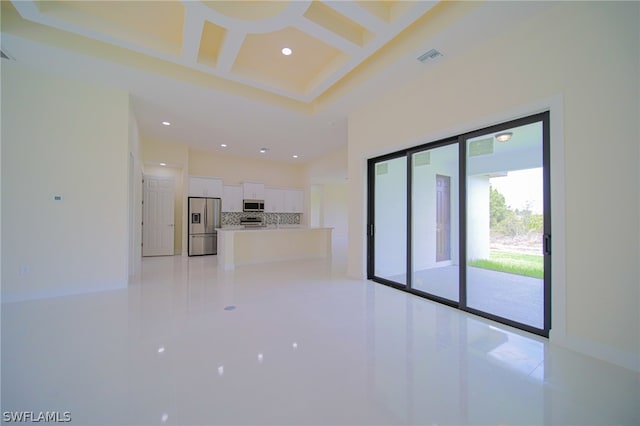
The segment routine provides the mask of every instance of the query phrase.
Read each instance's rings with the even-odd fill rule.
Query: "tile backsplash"
[[[266,225],[277,224],[279,219],[279,224],[288,225],[297,225],[301,223],[301,218],[302,214],[298,213],[258,213],[236,212],[222,212],[221,222],[222,226],[235,226],[240,225],[240,220],[245,217],[260,217]]]

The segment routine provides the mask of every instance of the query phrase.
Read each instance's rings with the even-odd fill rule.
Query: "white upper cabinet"
[[[222,179],[202,177],[195,177],[191,176],[189,179],[189,196],[196,197],[203,197],[222,198],[223,194],[223,183]]]
[[[222,212],[243,212],[243,188],[239,185],[226,185],[223,187],[222,206]]]
[[[261,200],[265,200],[265,188],[264,184],[260,183],[245,182],[243,185],[243,195],[244,199]]]
[[[270,213],[303,213],[304,195],[303,190],[265,188],[265,212]]]
[[[284,211],[284,190],[269,188],[265,188],[265,212],[270,213],[279,213]]]
[[[304,197],[304,192],[301,190],[284,190],[284,213],[303,213]]]

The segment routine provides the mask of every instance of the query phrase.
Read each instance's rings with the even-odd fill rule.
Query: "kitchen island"
[[[331,258],[332,228],[295,226],[281,226],[279,227],[251,228],[237,227],[225,227],[218,229],[218,266],[225,270],[232,270],[237,266],[277,261]]]

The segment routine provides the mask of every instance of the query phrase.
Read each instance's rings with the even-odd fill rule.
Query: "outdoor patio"
[[[474,267],[467,267],[467,303],[469,307],[506,318],[538,328],[543,328],[543,280],[524,276]],[[459,301],[459,269],[457,265],[415,271],[413,279],[413,288],[428,293],[454,301]]]

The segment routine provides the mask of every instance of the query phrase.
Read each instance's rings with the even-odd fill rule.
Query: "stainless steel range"
[[[262,217],[256,216],[248,216],[240,219],[240,224],[244,226],[246,228],[257,228],[264,227],[265,225]]]

